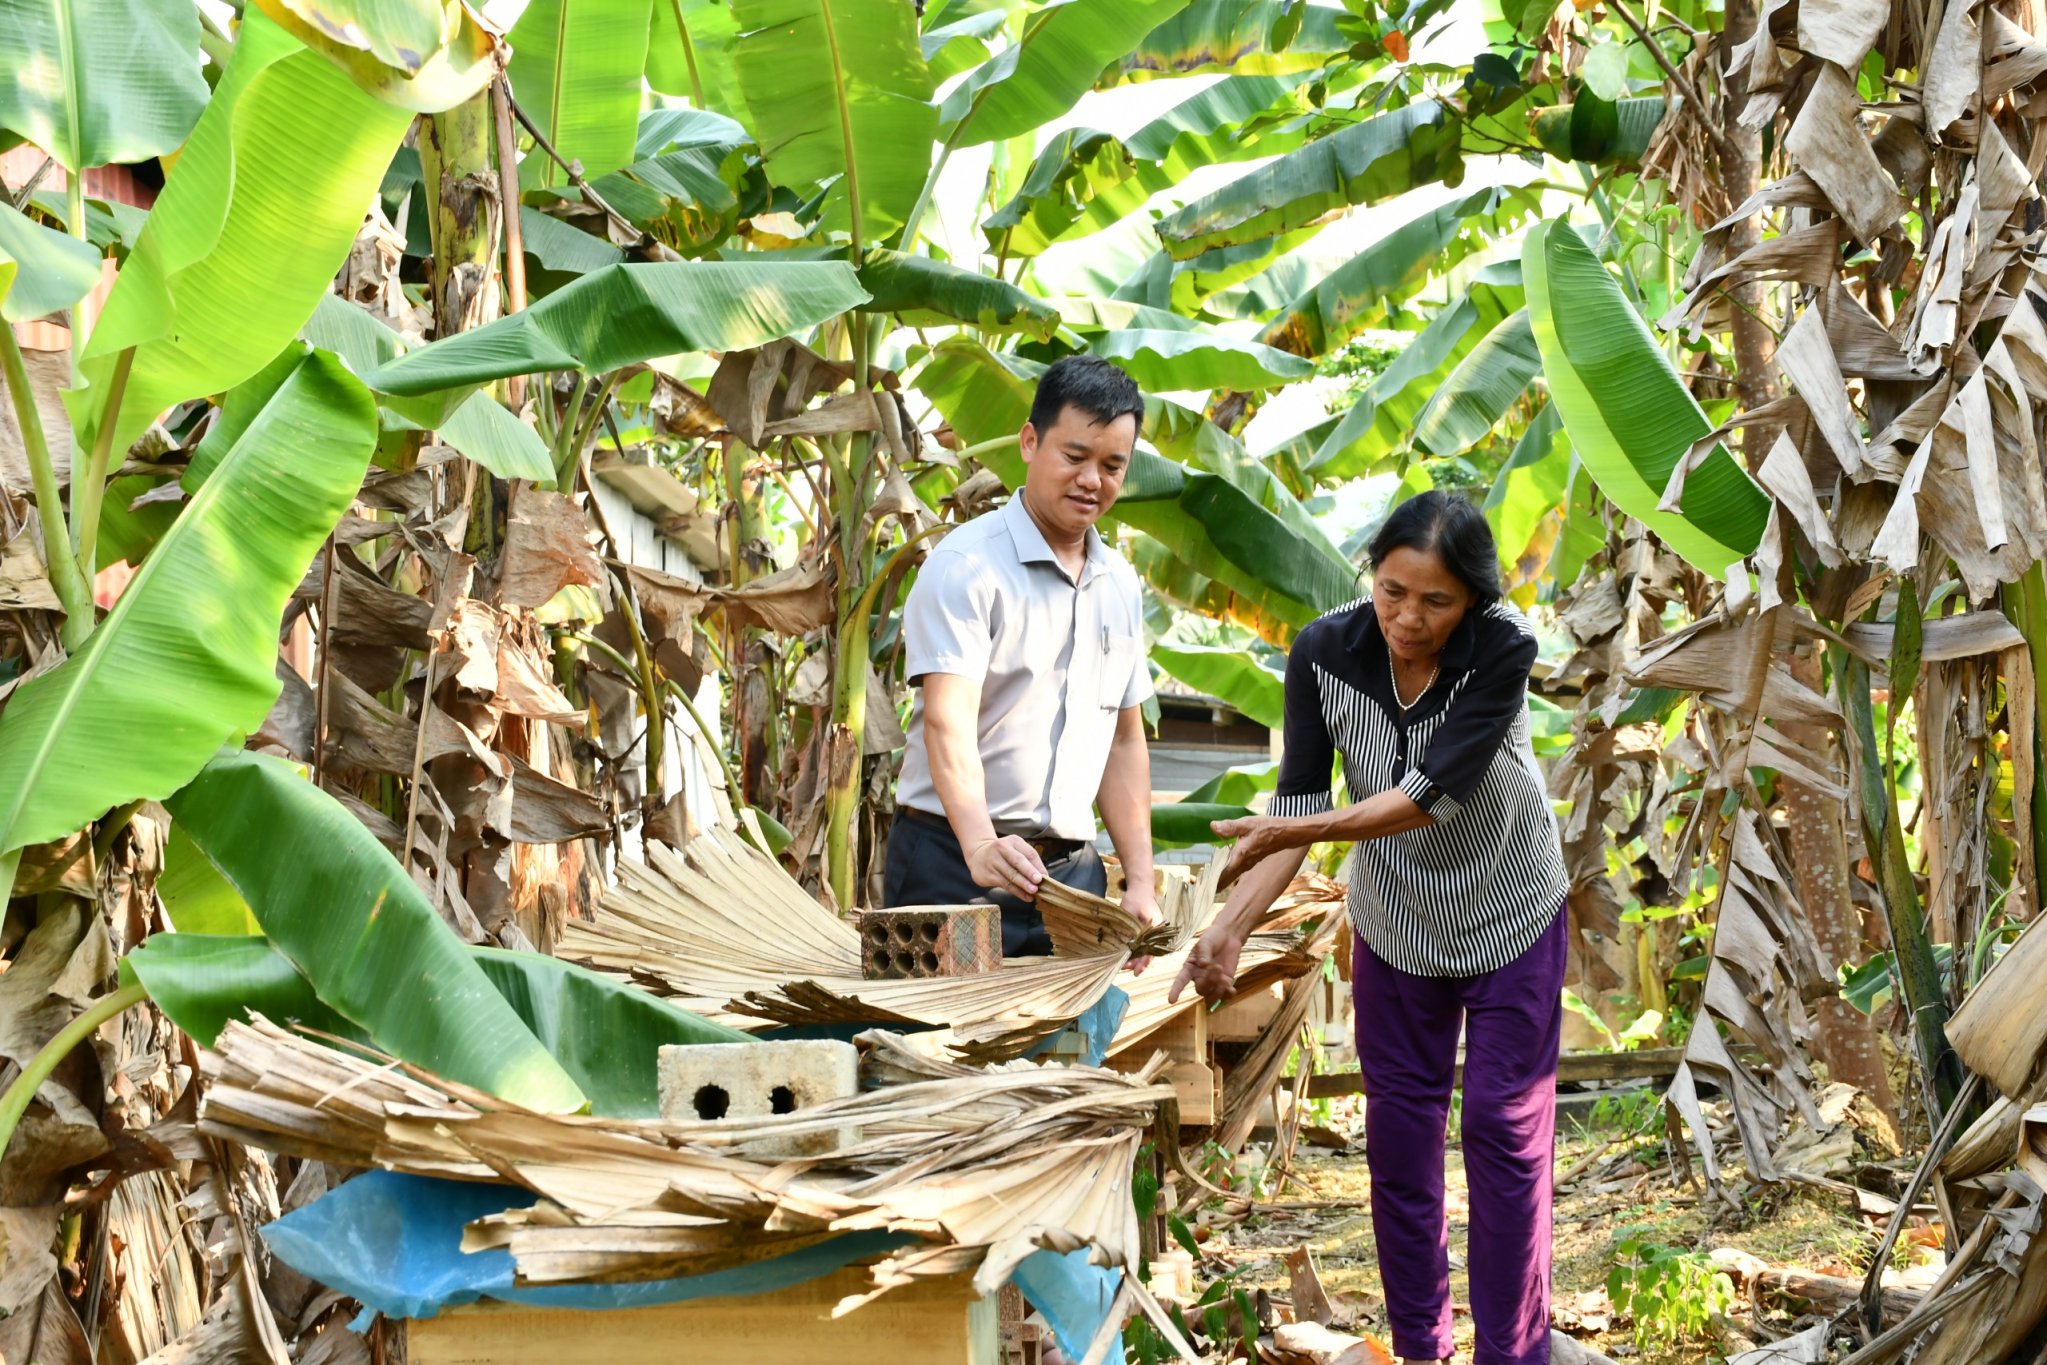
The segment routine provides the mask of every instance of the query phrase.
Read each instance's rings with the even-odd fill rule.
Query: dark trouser
[[[1464,978],[1430,978],[1401,972],[1380,960],[1360,938],[1354,956],[1354,1001],[1358,1049],[1365,1090],[1371,1210],[1394,1351],[1410,1358],[1448,1358],[1453,1354],[1444,1202],[1444,1144],[1461,1020],[1465,1039],[1462,1133],[1469,1197],[1468,1267],[1475,1339],[1474,1365],[1547,1365],[1556,1068],[1560,1045],[1561,998],[1568,929],[1562,913],[1518,959],[1490,973]]]
[[[960,844],[949,827],[918,820],[899,812],[890,834],[884,876],[884,907],[994,903],[1001,908],[1004,958],[1051,955],[1053,948],[1036,907],[1006,892],[996,892],[977,886],[967,868]],[[1046,860],[1047,874],[1061,883],[1099,895],[1106,892],[1107,875],[1099,855],[1091,844],[1082,844],[1067,857]]]

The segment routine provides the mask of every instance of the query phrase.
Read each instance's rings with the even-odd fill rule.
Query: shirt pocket
[[[1132,632],[1119,632],[1112,627],[1105,629],[1102,637],[1103,647],[1098,684],[1098,701],[1101,708],[1120,709],[1128,692],[1134,669],[1141,666],[1138,637]]]

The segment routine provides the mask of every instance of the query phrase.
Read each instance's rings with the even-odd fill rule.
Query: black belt
[[[1042,836],[1019,836],[1044,859],[1057,860],[1072,856],[1084,846],[1085,841]],[[952,833],[949,821],[944,817],[916,807],[898,807],[898,814],[902,817]]]

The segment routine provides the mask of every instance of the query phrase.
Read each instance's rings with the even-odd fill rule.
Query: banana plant
[[[151,935],[120,960],[118,988],[92,1004],[26,1064],[0,1100],[0,1148],[7,1143],[38,1089],[72,1049],[119,1013],[148,999],[204,1047],[228,1025],[259,1015],[281,1026],[307,1028],[377,1051],[540,1112],[647,1118],[658,1116],[657,1058],[661,1046],[750,1041],[748,1037],[589,970],[539,954],[473,947],[456,938],[409,875],[348,810],[281,759],[230,750],[221,753],[169,802],[175,835],[203,866],[191,873],[214,882],[213,896],[235,911],[217,926],[245,925],[255,932],[216,934],[179,930]]]
[[[1660,510],[1673,475],[1714,428],[1655,341],[1645,321],[1581,235],[1564,221],[1538,223],[1525,239],[1522,260],[1530,326],[1540,353],[1545,381],[1578,457],[1613,504],[1651,528],[1672,550],[1716,578],[1757,549],[1769,514],[1770,498],[1723,446],[1716,443],[1680,480],[1678,512]]]

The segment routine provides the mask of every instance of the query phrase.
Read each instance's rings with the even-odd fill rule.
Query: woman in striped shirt
[[[1347,908],[1356,934],[1353,979],[1357,1043],[1364,1082],[1373,1221],[1394,1349],[1410,1362],[1448,1360],[1452,1349],[1444,1196],[1444,1141],[1461,1029],[1464,1040],[1462,1135],[1470,1205],[1469,1271],[1476,1365],[1531,1365],[1547,1361],[1554,1102],[1567,926],[1561,909],[1567,885],[1555,822],[1529,739],[1526,690],[1537,642],[1525,617],[1500,599],[1495,544],[1482,514],[1468,502],[1429,491],[1400,504],[1370,544],[1373,596],[1320,618],[1300,633],[1289,656],[1285,688],[1285,747],[1270,815],[1217,823],[1216,834],[1237,842],[1223,881],[1237,889],[1190,955],[1172,994],[1189,984],[1210,1000],[1230,991],[1241,946],[1300,868],[1311,843],[1356,841]],[[1341,759],[1350,804],[1332,807],[1332,763]]]

